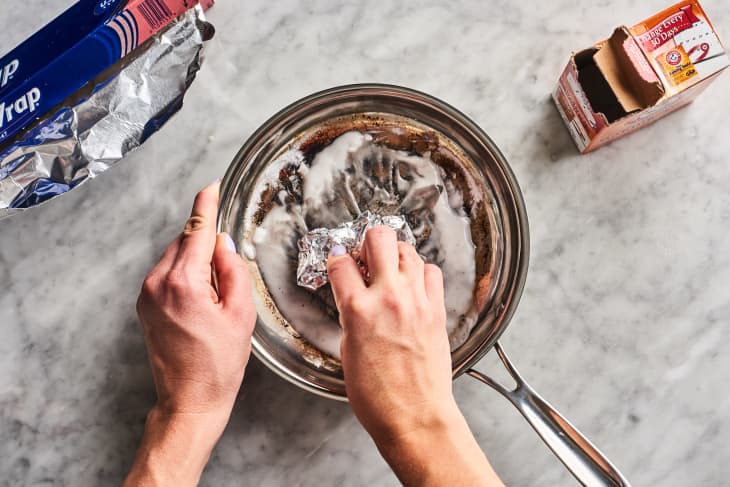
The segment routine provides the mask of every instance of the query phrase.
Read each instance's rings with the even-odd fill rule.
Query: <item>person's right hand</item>
[[[450,349],[447,332],[442,273],[438,267],[425,263],[411,245],[397,241],[396,233],[388,227],[378,226],[367,231],[361,255],[370,275],[367,285],[354,259],[341,247],[334,248],[328,260],[328,273],[343,328],[341,352],[347,395],[354,412],[404,485],[496,486],[501,484],[475,440],[455,402],[452,390],[452,375]]]
[[[450,349],[445,323],[446,319],[442,274],[437,266],[426,264],[411,245],[397,241],[396,233],[388,227],[380,226],[367,231],[363,245],[362,258],[370,274],[369,286],[364,282],[356,262],[341,248],[334,249],[328,261],[328,273],[343,328],[341,354],[348,398],[356,415],[376,442],[387,442],[423,427],[453,411],[455,404],[453,397]]]

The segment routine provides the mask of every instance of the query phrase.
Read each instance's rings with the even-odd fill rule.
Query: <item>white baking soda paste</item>
[[[463,209],[463,198],[455,186],[445,184],[442,177],[443,169],[430,160],[429,152],[421,156],[376,144],[370,134],[351,131],[339,136],[314,156],[310,165],[306,163],[303,153],[297,149],[290,150],[275,160],[257,180],[252,199],[247,206],[244,254],[256,262],[269,294],[281,316],[314,347],[336,358],[340,357],[341,329],[331,306],[327,306],[321,295],[298,286],[296,276],[298,250],[296,244],[299,238],[313,228],[332,228],[344,222],[353,220],[365,209],[381,214],[398,214],[406,216],[416,238],[418,251],[427,261],[439,265],[444,275],[447,324],[452,351],[464,342],[476,321],[477,313],[473,296],[476,278],[475,252],[470,229],[470,222]],[[285,168],[295,168],[290,179],[293,183],[277,194],[272,205],[258,225],[254,225],[252,216],[261,203],[261,198],[267,188],[280,187],[280,171]],[[319,291],[332,293],[328,285]]]

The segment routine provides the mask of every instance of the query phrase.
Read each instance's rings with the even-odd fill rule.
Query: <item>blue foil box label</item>
[[[165,27],[176,18],[197,5],[200,0],[128,0],[121,11],[112,15],[121,4],[120,0],[98,0],[87,7],[91,13],[102,12],[98,19],[107,19],[105,23],[98,26],[25,80],[0,96],[0,106],[2,113],[0,120],[0,147],[62,103],[96,77],[112,66]],[[2,76],[8,79],[6,89],[15,76],[25,67],[22,59],[8,58],[7,71]],[[206,2],[203,7],[210,6],[213,2]],[[59,27],[64,23],[56,18]],[[66,13],[59,18],[66,20]],[[69,15],[69,23],[73,20]]]
[[[0,58],[0,97],[19,86],[89,34],[115,16],[128,0],[80,0],[68,9],[11,51]]]
[[[212,0],[99,0],[93,2],[82,0],[51,23],[52,28],[42,28],[40,37],[35,36],[4,58],[0,64],[2,71],[1,79],[5,80],[5,90],[0,97],[0,148],[11,141],[14,137],[61,104],[95,78],[170,24],[174,20],[200,3],[203,9],[212,5]],[[53,29],[71,29],[76,39],[80,30],[84,35],[69,47],[48,60],[46,64],[32,72],[27,66],[25,55],[21,58],[14,55],[32,46],[42,46],[43,35],[47,35],[47,42],[64,37]],[[76,17],[79,4],[84,4],[82,19],[86,21],[83,28],[78,28]],[[55,52],[59,49],[55,47],[51,51]]]
[[[204,42],[212,37],[214,28],[206,22],[201,8],[192,8],[153,37],[151,41],[139,50],[139,54],[123,66],[116,65],[113,71],[96,78],[75,94],[76,98],[65,102],[42,117],[41,121],[0,150],[0,219],[41,204],[74,188],[104,171],[142,143],[165,123],[182,105],[183,96],[199,71]],[[6,103],[0,115],[6,122],[7,114],[25,116],[35,110],[42,99],[41,91],[30,90],[12,103]],[[135,2],[146,5],[148,0],[134,0],[127,3],[126,7]]]
[[[11,125],[13,121],[15,125],[23,125],[33,117],[40,104],[41,98],[41,92],[37,87],[33,87],[26,92],[22,94],[15,100],[4,101],[0,102],[0,131],[6,124]]]
[[[109,24],[127,0],[81,0],[6,56],[0,62],[2,73],[0,81],[5,83],[0,98],[0,144],[10,139],[36,120],[47,113],[95,77],[118,61],[123,53],[119,35]]]

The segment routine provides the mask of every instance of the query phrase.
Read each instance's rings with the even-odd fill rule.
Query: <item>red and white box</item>
[[[556,105],[578,148],[584,154],[651,123],[690,102],[714,80],[730,63],[728,55],[707,16],[697,0],[685,0],[629,28],[622,26],[616,29],[610,38],[572,55],[552,95]]]

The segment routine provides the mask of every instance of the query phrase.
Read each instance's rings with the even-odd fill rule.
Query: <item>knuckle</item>
[[[145,278],[142,284],[140,295],[143,296],[151,296],[155,294],[158,286],[158,280],[156,275],[150,272]]]
[[[146,296],[142,293],[141,293],[138,298],[136,302],[136,311],[138,316],[141,316],[143,312],[144,304],[146,300]]]
[[[163,286],[167,289],[173,292],[182,292],[186,291],[192,287],[192,282],[187,274],[178,270],[171,270],[164,276]]]
[[[184,235],[187,236],[197,232],[201,230],[206,226],[207,222],[206,218],[200,215],[194,215],[189,218],[186,222],[183,232]]]
[[[363,300],[359,299],[352,295],[348,295],[342,299],[341,308],[341,312],[348,315],[353,316],[360,316],[366,313],[365,307]]]
[[[136,302],[136,310],[138,315],[141,316],[146,305],[152,301],[154,301],[159,292],[159,280],[157,275],[153,272],[152,272],[146,276],[142,284],[140,292]]]
[[[396,275],[397,276],[384,276],[380,281],[379,279],[378,284],[381,288],[383,293],[383,298],[388,300],[395,299],[400,295],[408,285],[403,279]]]
[[[333,287],[339,280],[341,273],[341,268],[339,264],[331,264],[327,271],[327,275],[330,282]]]
[[[331,260],[328,265],[329,268],[328,271],[329,274],[336,274],[340,272],[343,268],[343,266],[345,263],[344,259],[334,259],[336,260]]]
[[[395,231],[391,228],[383,225],[372,227],[372,228],[368,230],[366,237],[369,236],[372,238],[376,239],[389,238],[396,235]]]
[[[383,295],[382,300],[382,306],[387,309],[393,312],[400,313],[402,310],[402,303],[395,291],[390,291]]]
[[[414,306],[417,316],[425,318],[432,315],[431,308],[428,303],[423,301],[419,299],[415,302]]]
[[[152,271],[145,277],[142,283],[140,290],[140,299],[154,298],[159,293],[161,281],[159,274],[155,271]]]
[[[352,263],[346,258],[339,258],[329,263],[328,274],[332,279],[339,280],[340,276],[346,273],[349,267]]]
[[[437,266],[433,264],[425,264],[424,269],[425,272],[430,274],[435,278],[443,279],[443,275],[441,269]]]
[[[398,242],[399,257],[403,262],[417,264],[423,264],[423,261],[413,246],[405,242]]]

